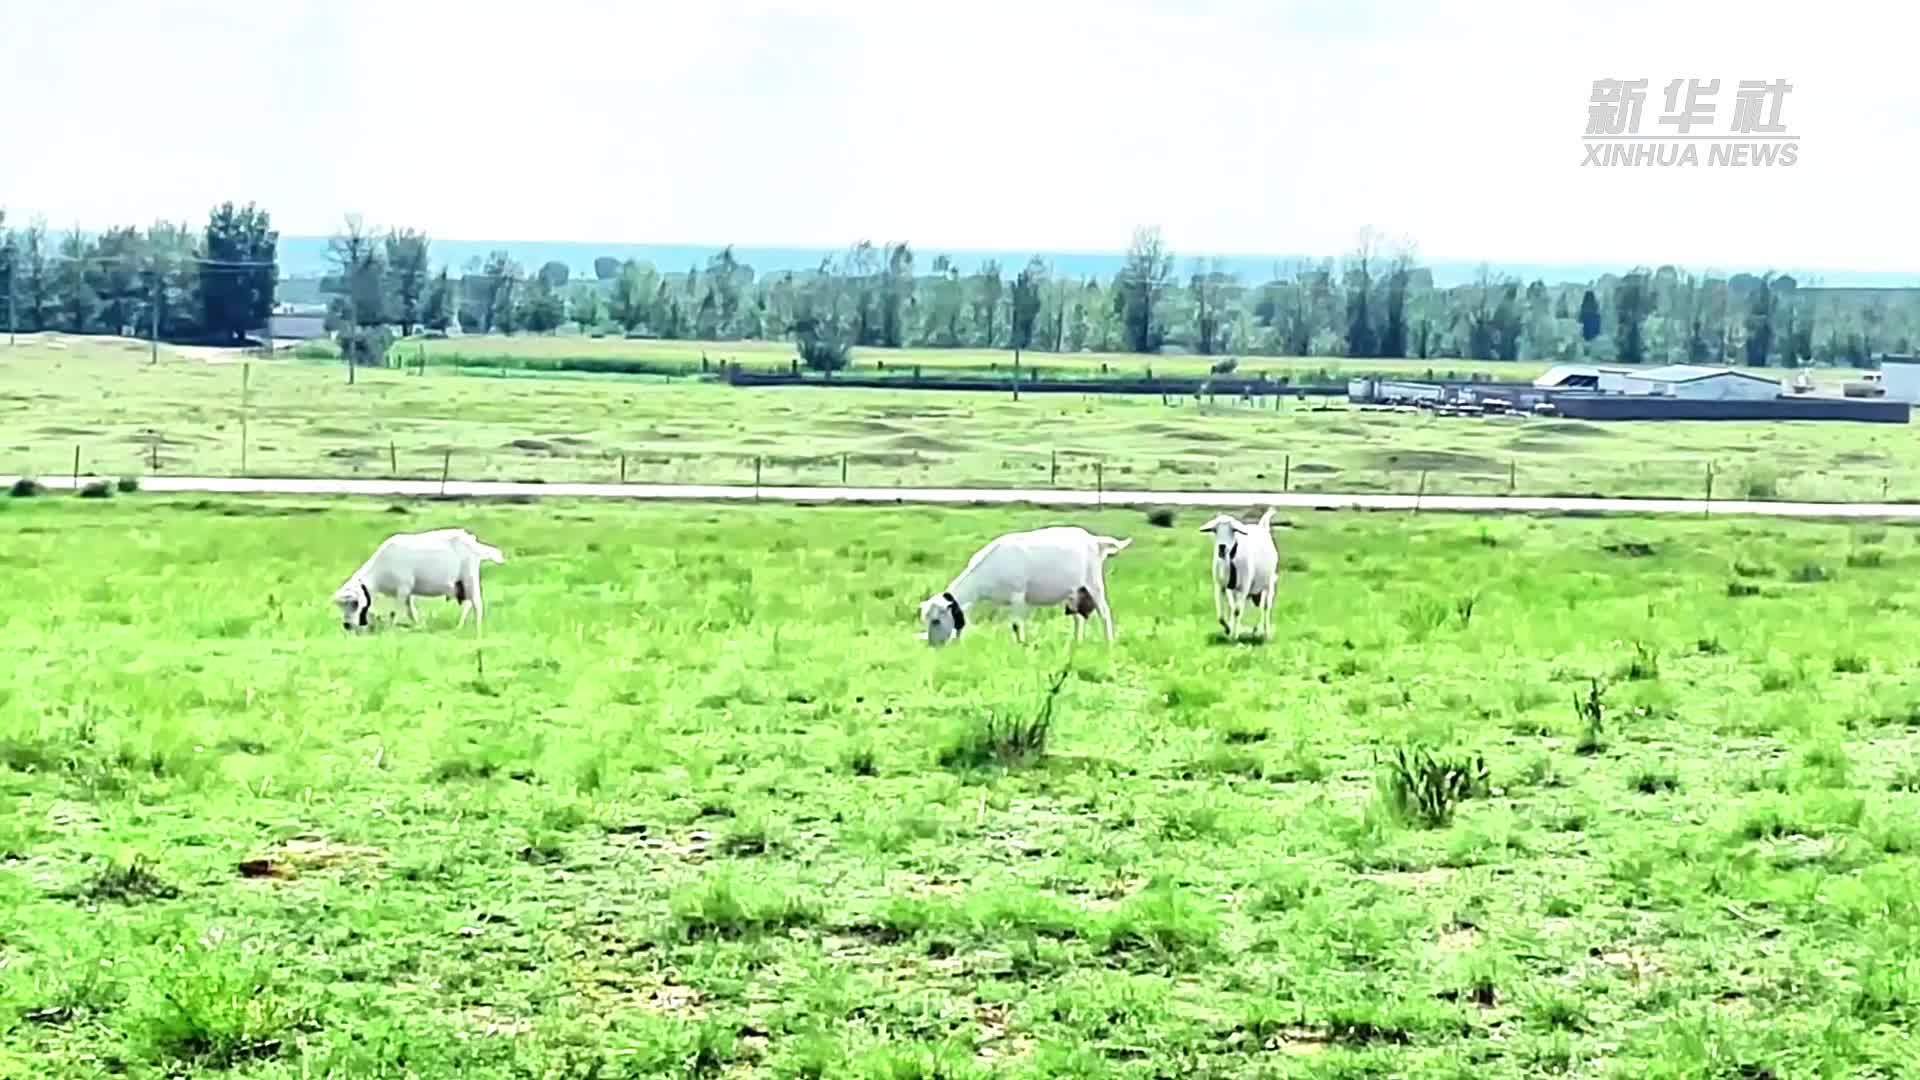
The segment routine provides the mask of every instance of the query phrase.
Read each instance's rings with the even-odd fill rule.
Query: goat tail
[[[1269,528],[1276,511],[1275,507],[1269,506],[1262,515],[1259,521],[1259,525],[1263,528]]]
[[[1095,540],[1102,552],[1103,556],[1111,556],[1127,548],[1132,543],[1131,538],[1118,539],[1105,536],[1096,536]]]

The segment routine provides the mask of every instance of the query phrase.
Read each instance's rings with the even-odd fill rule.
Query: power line
[[[212,259],[195,256],[171,256],[159,257],[137,254],[114,254],[73,256],[61,254],[43,255],[48,262],[96,262],[100,263],[135,262],[143,264],[166,263],[189,263],[223,269],[239,269],[273,267],[280,265],[277,261]]]

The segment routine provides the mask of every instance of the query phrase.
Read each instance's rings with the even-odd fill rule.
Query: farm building
[[[1641,369],[1609,366],[1557,365],[1535,380],[1534,387],[1542,390],[1682,398],[1693,400],[1768,400],[1779,395],[1783,388],[1778,381],[1728,368],[1676,365]]]
[[[326,325],[326,307],[317,305],[299,305],[285,304],[278,307],[268,317],[268,332],[273,339],[303,341],[327,338],[329,334]]]
[[[1881,357],[1881,382],[1884,389],[1884,396],[1890,399],[1911,403],[1920,403],[1920,357],[1886,355]]]
[[[1651,385],[1631,368],[1578,365],[1556,365],[1532,382],[1536,389],[1569,391],[1582,390],[1603,393],[1621,393],[1644,394],[1652,392]]]
[[[1670,365],[1651,369],[1638,374],[1635,379],[1649,384],[1651,396],[1671,397],[1689,400],[1771,400],[1783,395],[1783,386],[1779,380],[1731,369],[1688,365]]]

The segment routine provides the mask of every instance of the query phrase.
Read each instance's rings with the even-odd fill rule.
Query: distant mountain
[[[661,272],[683,272],[690,267],[702,267],[722,246],[556,242],[494,242],[433,239],[433,262],[448,266],[457,277],[472,259],[484,259],[494,250],[505,249],[530,273],[548,261],[564,262],[576,276],[592,277],[594,259],[603,256],[649,262]],[[997,260],[1004,275],[1011,277],[1036,253],[1051,263],[1057,276],[1110,278],[1124,263],[1123,253],[1071,253],[940,250],[915,246],[916,272],[925,273],[935,255],[946,254],[962,274],[971,273],[988,259]],[[1724,275],[1772,271],[1791,274],[1804,285],[1812,278],[1829,287],[1920,287],[1920,272],[1841,271],[1779,266],[1718,266],[1711,268]],[[817,268],[824,258],[842,253],[843,249],[734,246],[734,257],[760,275]],[[1572,263],[1562,264],[1492,263],[1493,270],[1527,281],[1539,279],[1551,284],[1592,281],[1606,274],[1624,274],[1634,268],[1628,264]],[[326,237],[282,236],[278,250],[283,277],[316,277],[328,270]],[[1317,263],[1323,256],[1221,256],[1223,266],[1249,284],[1268,281],[1301,259]],[[1439,288],[1469,283],[1476,279],[1480,262],[1464,260],[1422,260]],[[1176,251],[1176,274],[1184,278],[1192,258],[1210,256]]]

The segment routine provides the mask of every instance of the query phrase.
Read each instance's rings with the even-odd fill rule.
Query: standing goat
[[[479,573],[482,561],[503,564],[505,556],[496,548],[483,543],[466,529],[452,528],[389,536],[334,594],[334,601],[342,611],[344,629],[350,631],[370,629],[374,595],[390,595],[406,610],[411,624],[419,624],[419,615],[414,601],[416,597],[448,597],[461,606],[459,627],[463,627],[470,607],[479,633],[484,615]]]
[[[1130,540],[1096,535],[1076,526],[1058,526],[1001,535],[979,549],[945,591],[922,602],[918,613],[926,631],[921,635],[931,646],[942,646],[958,636],[970,622],[969,610],[983,600],[1009,607],[1014,638],[1025,643],[1023,625],[1029,607],[1061,605],[1075,620],[1075,641],[1082,639],[1088,617],[1097,612],[1103,620],[1108,641],[1114,640],[1115,632],[1104,583],[1104,560],[1129,546]]]
[[[1275,510],[1269,507],[1255,526],[1249,527],[1230,515],[1215,515],[1199,531],[1212,534],[1214,541],[1212,571],[1216,616],[1222,629],[1230,639],[1237,637],[1240,620],[1246,604],[1250,600],[1260,612],[1259,633],[1264,638],[1270,636],[1277,581],[1278,555],[1269,527]]]

